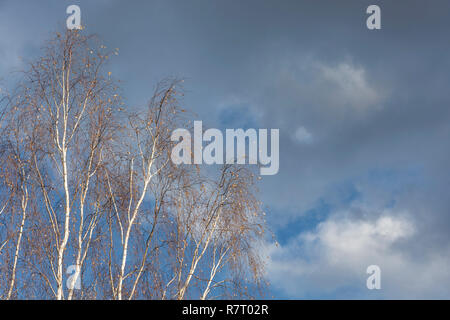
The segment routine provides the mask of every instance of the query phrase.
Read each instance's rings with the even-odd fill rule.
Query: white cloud
[[[325,82],[329,83],[330,87],[330,93],[334,101],[340,105],[349,106],[357,110],[362,109],[366,109],[370,107],[374,108],[378,107],[380,102],[382,99],[382,94],[379,92],[368,82],[365,69],[348,63],[341,63],[336,66],[329,66],[322,64],[318,66],[322,77]]]
[[[296,130],[293,137],[294,141],[301,144],[311,144],[313,141],[313,137],[312,135],[305,127],[301,126],[296,129]]]
[[[337,213],[318,225],[315,230],[299,234],[296,238],[281,246],[270,245],[268,249],[270,257],[268,268],[268,276],[273,285],[290,296],[297,298],[308,296],[326,296],[345,288],[352,288],[353,298],[369,298],[376,292],[366,289],[366,268],[373,264],[380,266],[382,275],[382,290],[376,293],[385,298],[426,298],[448,296],[450,277],[447,272],[450,266],[448,255],[433,254],[432,252],[425,253],[420,258],[409,253],[408,246],[414,243],[414,238],[417,233],[417,226],[407,213],[384,210],[376,219],[370,220],[352,217],[345,212]]]

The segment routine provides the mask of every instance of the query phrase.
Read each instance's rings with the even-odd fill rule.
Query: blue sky
[[[185,108],[195,112],[205,126],[221,128],[280,128],[280,170],[277,175],[263,177],[260,186],[269,226],[276,236],[279,246],[269,240],[261,250],[268,257],[267,274],[275,298],[450,298],[450,204],[448,193],[450,183],[448,142],[450,137],[450,43],[448,39],[450,24],[450,3],[446,1],[341,1],[248,0],[136,1],[102,0],[91,1],[16,1],[0,0],[0,81],[7,86],[12,84],[11,71],[20,70],[25,60],[35,57],[44,41],[55,31],[64,27],[67,5],[76,4],[81,7],[82,23],[89,32],[98,34],[108,47],[121,49],[111,64],[112,75],[122,80],[124,95],[130,105],[138,107],[145,104],[158,80],[168,76],[185,77]],[[382,14],[382,30],[371,31],[366,28],[366,7],[371,4],[379,4]],[[366,289],[366,267],[372,264],[380,265],[382,272],[382,290]]]

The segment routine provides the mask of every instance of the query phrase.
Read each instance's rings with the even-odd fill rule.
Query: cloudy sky
[[[111,72],[123,82],[124,94],[131,105],[144,105],[158,80],[168,76],[185,77],[185,107],[195,112],[205,126],[223,128],[280,128],[280,170],[277,175],[263,177],[260,187],[269,225],[278,242],[268,241],[263,250],[268,259],[267,276],[271,284],[271,295],[276,298],[450,298],[450,146],[450,1],[372,1],[228,0],[130,1],[108,0],[70,1],[16,1],[0,0],[0,81],[8,86],[12,78],[10,72],[21,68],[23,61],[36,56],[44,40],[65,26],[67,5],[80,5],[82,23],[89,32],[98,34],[107,46],[121,49],[111,66]],[[372,4],[380,5],[382,30],[368,30],[366,26],[366,8]],[[368,290],[366,268],[374,264],[381,268],[381,290]]]

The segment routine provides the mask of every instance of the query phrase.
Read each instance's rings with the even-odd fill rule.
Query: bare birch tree
[[[22,240],[29,207],[30,197],[29,186],[30,182],[29,151],[27,147],[29,137],[25,126],[27,123],[26,112],[17,112],[17,106],[11,105],[5,117],[8,122],[6,127],[1,131],[2,135],[1,142],[2,146],[0,160],[0,175],[2,192],[6,195],[3,199],[0,211],[0,219],[2,219],[6,228],[6,238],[1,245],[0,253],[9,249],[11,253],[9,262],[5,259],[1,259],[2,263],[8,267],[3,274],[6,276],[8,284],[5,285],[6,291],[4,299],[10,300],[15,290],[17,271],[21,254],[22,244]],[[3,257],[9,256],[4,253]],[[10,245],[4,248],[9,243]]]
[[[129,112],[121,101],[119,89],[106,68],[106,60],[118,50],[109,51],[94,37],[84,35],[81,29],[58,34],[47,43],[42,57],[31,63],[15,93],[5,100],[1,121],[3,132],[0,153],[0,270],[0,292],[2,298],[105,299],[197,299],[250,297],[263,282],[263,263],[258,247],[264,236],[265,226],[252,171],[243,166],[227,165],[206,170],[200,166],[176,165],[170,159],[172,147],[171,134],[176,128],[189,126],[189,116],[181,107],[182,81],[169,79],[158,83],[147,107]]]

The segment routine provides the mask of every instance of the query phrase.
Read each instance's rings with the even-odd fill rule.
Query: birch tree
[[[184,299],[190,287],[193,294],[190,298],[206,299],[213,289],[219,288],[220,296],[230,297],[245,296],[244,291],[237,295],[236,290],[240,282],[236,282],[237,278],[232,279],[236,272],[249,270],[254,279],[258,285],[262,285],[263,264],[258,257],[258,246],[264,235],[264,221],[259,202],[254,195],[253,173],[243,166],[229,165],[223,165],[215,179],[201,177],[198,183],[190,186],[189,190],[184,190],[184,196],[179,196],[176,205],[175,227],[172,232],[174,253],[173,276],[166,285],[166,295],[170,286],[174,285],[171,296],[177,299]],[[227,288],[231,290],[231,295],[227,293]],[[222,279],[216,280],[220,274]]]
[[[92,46],[96,44],[92,37],[83,36],[77,31],[68,31],[63,35],[57,34],[55,38],[48,42],[44,56],[31,64],[21,85],[20,100],[22,104],[15,107],[31,109],[28,113],[29,123],[25,124],[33,127],[33,142],[30,146],[34,179],[40,190],[39,194],[48,217],[48,228],[52,233],[52,241],[45,246],[49,260],[49,269],[46,278],[57,300],[65,298],[64,285],[64,272],[66,251],[72,238],[77,238],[75,266],[78,273],[84,263],[99,212],[98,205],[87,208],[94,211],[86,225],[85,219],[86,201],[89,197],[90,183],[101,163],[101,150],[111,137],[112,115],[118,95],[114,93],[115,88],[111,81],[102,72],[102,66],[108,58],[108,54],[103,46]],[[69,289],[68,297],[72,298],[74,289]],[[71,231],[76,229],[76,236],[71,238]]]
[[[5,286],[6,292],[4,298],[8,300],[14,295],[15,291],[17,271],[21,257],[22,241],[24,234],[26,223],[32,195],[29,191],[30,185],[29,149],[27,147],[29,137],[25,125],[27,122],[27,112],[17,112],[18,108],[13,101],[5,117],[8,122],[6,126],[1,132],[0,175],[2,192],[6,195],[3,199],[0,211],[0,218],[6,228],[5,229],[6,238],[0,246],[0,256],[3,250],[11,252],[7,261],[8,253],[0,257],[5,258],[0,260],[7,268],[3,273],[7,279]]]
[[[147,106],[130,108],[120,98],[120,89],[108,69],[107,60],[119,52],[102,46],[96,37],[85,35],[83,30],[68,30],[63,34],[58,34],[45,45],[42,56],[30,63],[15,91],[2,100],[0,151],[0,296],[5,299],[28,298],[51,299],[199,299],[252,297],[257,287],[262,287],[264,265],[259,247],[264,235],[265,225],[252,171],[241,165],[227,165],[207,168],[195,165],[176,165],[170,159],[174,144],[170,136],[176,128],[190,128],[194,119],[183,107],[182,81],[173,78],[160,81],[154,89]]]

